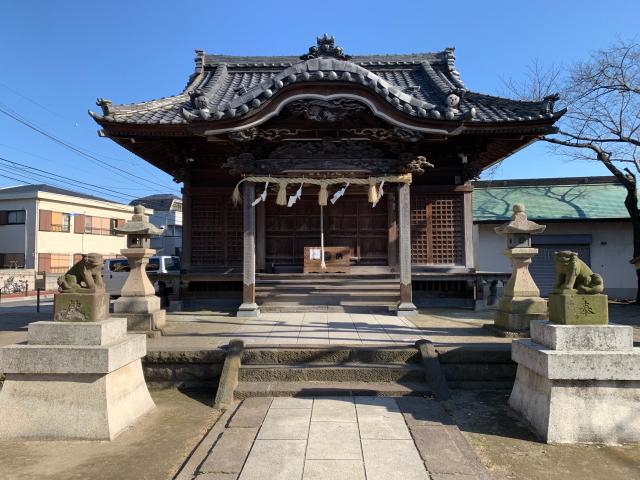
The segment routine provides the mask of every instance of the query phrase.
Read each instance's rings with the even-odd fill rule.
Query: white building
[[[45,185],[23,185],[21,186],[0,188],[0,268],[24,268],[51,273],[64,273],[83,253],[94,252],[100,253],[107,257],[119,255],[121,249],[126,247],[126,237],[114,234],[113,228],[122,224],[133,215],[133,207],[84,194]]]
[[[544,297],[552,290],[554,279],[554,251],[569,250],[578,252],[581,259],[604,278],[607,294],[613,299],[635,299],[637,280],[635,269],[630,262],[633,256],[632,227],[624,202],[627,190],[613,177],[576,177],[549,179],[481,181],[474,183],[473,203],[474,219],[474,237],[477,269],[485,271],[510,271],[510,263],[501,253],[506,247],[506,239],[494,233],[494,227],[508,220],[513,204],[520,203],[525,205],[529,219],[548,226],[543,234],[532,237],[533,246],[539,249],[538,255],[534,257],[530,270]]]
[[[158,255],[180,255],[182,248],[182,199],[172,194],[157,194],[139,198],[131,202],[130,205],[134,205],[139,204],[153,210],[154,214],[150,215],[150,222],[159,227],[163,228],[164,232],[162,236],[151,239],[151,248],[156,249]]]

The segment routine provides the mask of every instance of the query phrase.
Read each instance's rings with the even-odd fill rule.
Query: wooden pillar
[[[256,207],[256,246],[255,244],[256,252],[256,268],[257,272],[265,272],[266,252],[265,221],[265,203],[261,202]]]
[[[475,269],[473,234],[473,216],[472,195],[472,191],[465,191],[463,195],[464,195],[463,213],[464,217],[464,245],[465,267],[469,269]]]
[[[192,199],[191,180],[188,172],[183,181],[184,185],[181,190],[183,206],[183,232],[182,239],[181,262],[181,268],[188,271],[191,267],[192,259]]]
[[[398,187],[398,212],[399,246],[399,262],[400,284],[400,300],[397,312],[398,316],[411,316],[417,314],[417,310],[412,301],[411,242],[410,221],[410,184],[401,183]]]
[[[387,193],[388,223],[388,264],[392,272],[397,270],[398,244],[397,217],[397,207],[396,196],[394,192]]]
[[[255,198],[255,184],[246,181],[243,185],[243,302],[240,306],[237,313],[237,317],[258,317],[260,313],[258,306],[255,301],[255,272],[256,268],[255,247],[255,209],[252,205]]]

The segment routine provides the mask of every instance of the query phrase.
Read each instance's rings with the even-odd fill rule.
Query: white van
[[[180,273],[180,259],[176,256],[153,256],[149,260],[146,270],[149,277],[157,293],[164,288],[167,282],[165,276],[178,278]],[[113,297],[118,297],[130,271],[130,267],[126,258],[119,258],[115,259],[105,259],[103,267],[102,277],[107,292]]]

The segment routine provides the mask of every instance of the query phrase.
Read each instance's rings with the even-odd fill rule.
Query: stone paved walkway
[[[191,461],[178,478],[201,480],[396,480],[459,480],[490,479],[488,474],[452,420],[438,402],[417,397],[394,398],[386,397],[330,397],[300,398],[281,397],[277,398],[251,398],[244,401],[220,430],[213,431],[203,440],[202,458],[195,464]]]
[[[426,336],[407,319],[391,315],[335,313],[264,313],[258,320],[250,319],[234,333],[232,337],[243,339],[246,344],[276,345],[281,344],[289,345],[294,344],[335,345],[339,344],[360,345],[372,345],[409,344]]]

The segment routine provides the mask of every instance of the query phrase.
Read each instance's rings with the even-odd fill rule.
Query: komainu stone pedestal
[[[104,292],[74,293],[69,292],[57,293],[54,296],[54,320],[61,322],[92,322],[102,320],[108,318],[109,308],[109,295]]]
[[[146,353],[146,337],[142,335],[127,335],[127,321],[123,318],[112,318],[96,322],[35,322],[28,325],[28,344],[12,345],[0,348],[0,370],[7,374],[0,395],[0,438],[15,438],[39,440],[111,440],[155,406],[149,394],[142,372],[141,359]]]
[[[640,441],[640,349],[633,347],[633,330],[631,326],[611,325],[559,325],[544,321],[533,321],[531,325],[531,339],[513,341],[511,358],[519,364],[516,379],[509,402],[510,406],[526,418],[541,437],[549,443],[595,443],[614,444]]]
[[[608,324],[608,295],[600,294],[554,293],[549,294],[549,320],[557,324],[574,325],[590,325],[599,324],[604,325]]]

